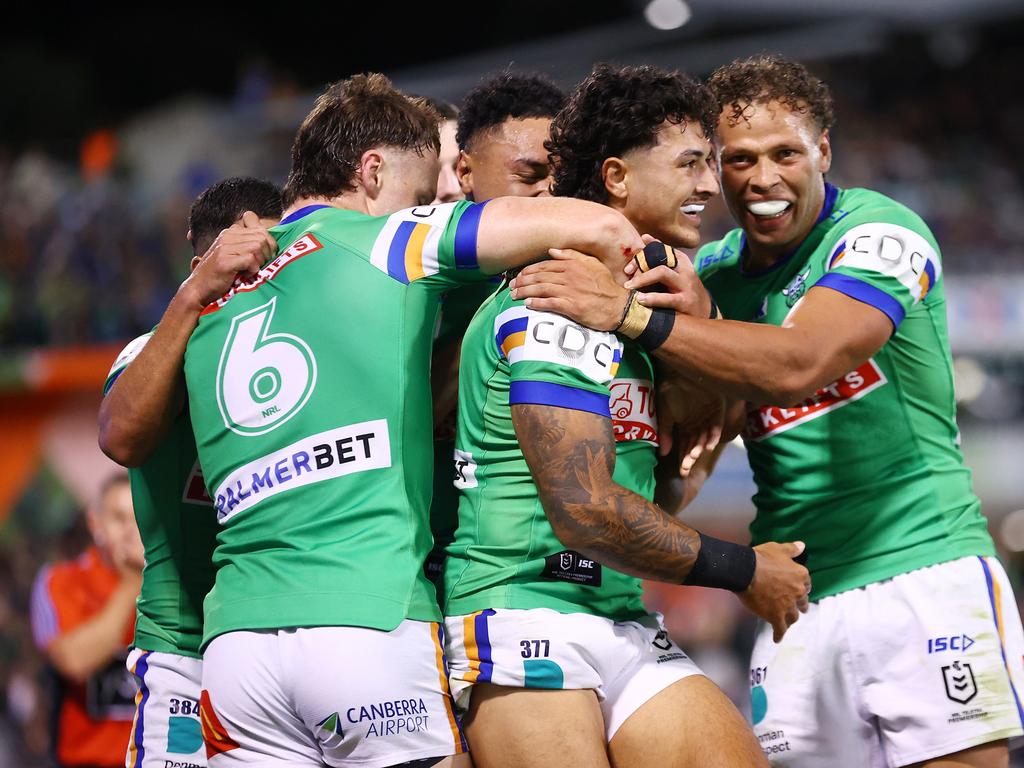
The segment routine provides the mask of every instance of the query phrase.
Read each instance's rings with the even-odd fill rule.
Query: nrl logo
[[[957,660],[950,665],[942,666],[942,672],[947,696],[950,700],[962,704],[967,704],[976,696],[978,692],[971,664]]]
[[[810,270],[810,266],[802,273],[797,275],[782,292],[783,295],[786,299],[786,305],[791,308],[795,305],[798,300],[803,297],[806,291],[806,282],[809,276]]]

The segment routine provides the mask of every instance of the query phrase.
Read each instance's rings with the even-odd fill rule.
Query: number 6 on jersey
[[[225,425],[235,433],[246,436],[265,434],[283,424],[304,406],[315,385],[317,372],[315,358],[307,343],[294,335],[282,333],[268,333],[276,307],[276,298],[234,318],[219,360],[217,379],[217,400]]]

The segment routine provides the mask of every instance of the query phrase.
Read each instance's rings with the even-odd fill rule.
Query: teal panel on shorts
[[[555,662],[545,659],[530,659],[523,662],[525,676],[524,687],[529,688],[554,689],[562,689],[564,684],[564,676],[562,668]]]
[[[168,739],[167,752],[174,754],[191,754],[199,750],[203,745],[200,722],[197,718],[170,716],[168,726]]]

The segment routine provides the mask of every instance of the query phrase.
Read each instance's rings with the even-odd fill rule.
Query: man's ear
[[[456,176],[462,193],[468,197],[472,195],[473,190],[472,177],[472,169],[471,158],[464,150],[460,150],[455,169]]]
[[[820,162],[820,170],[822,174],[827,173],[830,169],[832,157],[829,132],[825,129],[820,138],[818,144],[821,159]]]
[[[624,204],[628,196],[628,186],[627,182],[628,166],[627,162],[617,157],[610,157],[603,160],[601,171],[605,189],[608,193],[611,202],[616,202]]]
[[[372,148],[364,152],[360,161],[360,165],[357,175],[357,183],[363,187],[368,198],[376,200],[383,186],[383,177],[384,157],[380,151]]]

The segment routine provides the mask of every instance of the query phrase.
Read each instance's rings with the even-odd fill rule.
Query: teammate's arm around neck
[[[876,308],[829,289],[820,287],[811,289],[782,326],[722,320],[706,320],[678,314],[671,334],[655,353],[661,359],[706,385],[719,387],[725,394],[760,404],[792,405],[860,365],[874,354],[888,341],[894,330],[890,319]]]
[[[576,199],[543,197],[531,198],[502,197],[488,202],[482,213],[477,238],[478,262],[484,271],[494,273],[521,266],[545,258],[549,248],[575,249],[594,256],[618,273],[635,252],[642,249],[644,244],[638,232],[622,214],[604,205]]]

